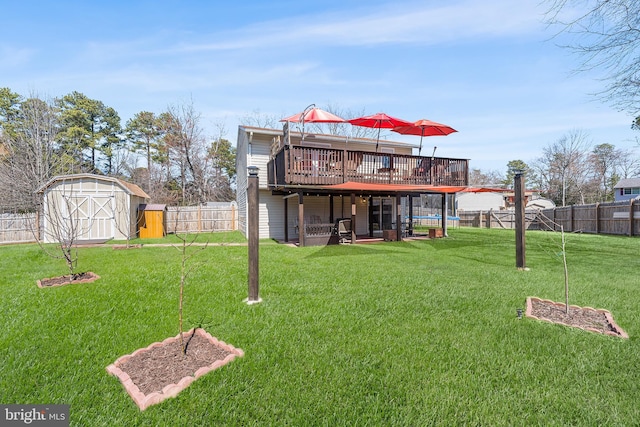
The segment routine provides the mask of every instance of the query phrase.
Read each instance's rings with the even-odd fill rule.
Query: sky
[[[448,136],[425,138],[423,152],[430,154],[437,145],[436,156],[470,159],[471,168],[505,173],[507,162],[518,159],[528,163],[541,156],[543,148],[576,129],[586,132],[593,144],[611,143],[618,148],[633,148],[640,133],[629,129],[633,118],[599,101],[593,94],[605,88],[598,72],[574,73],[581,59],[560,46],[568,40],[543,24],[545,5],[538,0],[450,0],[446,1],[378,0],[326,0],[306,3],[298,0],[192,1],[65,1],[0,0],[0,85],[26,97],[55,98],[76,90],[117,110],[124,124],[139,111],[163,112],[169,107],[192,103],[208,136],[215,137],[224,129],[226,139],[236,142],[238,125],[247,117],[280,118],[298,113],[310,105],[361,114],[384,113],[410,121],[427,119],[449,125],[459,131]],[[418,144],[420,137],[391,134],[388,139]]]

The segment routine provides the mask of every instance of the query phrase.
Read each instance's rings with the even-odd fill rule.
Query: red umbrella
[[[407,126],[399,126],[392,129],[392,131],[405,135],[421,135],[419,152],[420,154],[422,147],[422,140],[424,136],[445,136],[457,131],[449,126],[424,119],[421,119]]]
[[[297,122],[320,123],[342,123],[347,121],[329,112],[323,110],[314,106],[313,108],[309,108],[302,112],[282,119],[281,118],[280,122]]]
[[[315,104],[311,104],[303,110],[303,111],[292,116],[281,119],[280,122],[300,122],[302,126],[302,139],[304,139],[304,126],[305,122],[314,123],[341,123],[346,122],[346,120],[333,114],[316,107]]]
[[[378,148],[380,129],[384,128],[387,129],[392,129],[401,126],[409,126],[413,124],[404,120],[389,116],[384,113],[378,113],[376,114],[362,117],[349,120],[348,122],[353,125],[357,126],[374,128],[378,128],[378,135],[376,145],[376,152]]]

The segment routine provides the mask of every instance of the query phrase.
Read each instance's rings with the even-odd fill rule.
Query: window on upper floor
[[[640,194],[640,187],[637,187],[633,188],[624,188],[624,192],[623,194],[627,195],[631,195]]]

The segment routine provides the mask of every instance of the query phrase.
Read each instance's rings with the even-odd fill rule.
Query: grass
[[[109,376],[104,368],[120,356],[178,333],[179,252],[168,246],[115,251],[111,247],[81,248],[79,271],[94,271],[102,278],[93,284],[39,290],[35,280],[66,273],[61,262],[47,257],[36,245],[0,246],[0,403],[71,404],[71,425],[246,425],[494,425],[633,425],[640,419],[640,358],[640,299],[638,295],[638,239],[587,235],[568,235],[567,250],[572,304],[606,308],[631,338],[626,340],[527,319],[517,320],[516,309],[523,307],[527,295],[564,301],[564,286],[559,234],[536,232],[527,233],[527,272],[515,270],[515,237],[511,230],[450,229],[448,239],[364,245],[296,248],[271,244],[260,247],[260,294],[264,303],[247,307],[247,248],[242,246],[210,246],[197,254],[200,263],[186,286],[185,317],[188,327],[200,324],[211,334],[244,350],[247,355],[197,380],[177,397],[140,412],[115,377]],[[219,235],[216,239],[238,238]]]

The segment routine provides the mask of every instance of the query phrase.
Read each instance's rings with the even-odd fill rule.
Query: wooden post
[[[396,194],[396,241],[402,241],[402,228],[403,224],[402,217],[401,200],[401,196],[398,192],[398,194]]]
[[[333,224],[334,222],[334,198],[333,194],[330,194],[329,197],[329,209],[330,211],[329,222]]]
[[[574,205],[571,205],[570,208],[570,229],[569,231],[573,232],[575,231],[574,216],[575,215],[574,210]]]
[[[601,204],[597,203],[595,205],[595,233],[598,234],[600,233],[600,205]]]
[[[351,242],[352,244],[356,243],[356,212],[357,214],[356,205],[356,197],[355,193],[351,193],[351,198],[350,196],[351,202]]]
[[[413,198],[412,194],[407,196],[408,200],[409,220],[407,233],[409,236],[413,236]]]
[[[514,178],[515,202],[516,252],[516,267],[519,269],[526,269],[525,254],[526,245],[525,236],[525,221],[524,184],[524,177],[522,171],[516,171]]]
[[[261,302],[259,295],[259,201],[258,168],[254,166],[248,166],[247,204],[248,226],[248,297],[246,301],[247,304],[255,304]]]
[[[630,200],[629,213],[629,235],[631,238],[634,234],[634,202],[635,198]]]
[[[284,238],[285,242],[289,242],[288,229],[288,198],[284,198]]]
[[[304,248],[305,244],[305,231],[306,225],[304,219],[304,195],[301,190],[298,194],[298,220],[299,228],[298,232],[299,236],[299,246]]]
[[[448,216],[447,218],[448,212],[448,194],[443,192],[442,197],[442,233],[443,237],[448,237],[447,228]]]

